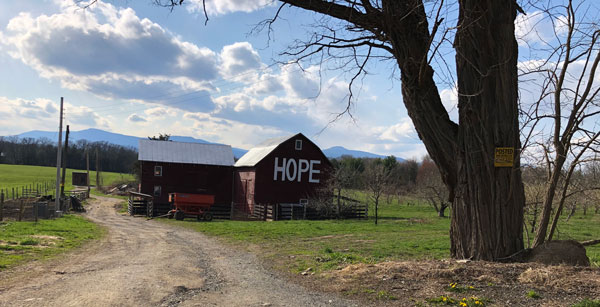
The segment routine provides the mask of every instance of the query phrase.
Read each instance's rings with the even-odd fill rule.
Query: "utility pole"
[[[90,193],[90,186],[89,169],[89,148],[90,147],[86,146],[86,151],[85,149],[86,155],[86,164],[87,174],[86,178],[87,182],[87,197],[89,197]]]
[[[98,148],[96,148],[96,188],[98,192],[100,189],[100,168],[99,155]]]
[[[62,135],[63,113],[63,106],[64,98],[61,96],[60,107],[59,131],[58,137],[57,156],[57,161],[56,182],[55,205],[56,211],[60,211],[60,172],[61,168],[62,140]]]
[[[68,150],[69,130],[69,125],[66,125],[66,130],[65,145],[63,157],[62,171],[61,186],[61,197],[64,196],[64,189],[66,174],[67,160],[68,154]]]

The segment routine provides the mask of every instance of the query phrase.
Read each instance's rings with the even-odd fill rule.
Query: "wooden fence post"
[[[38,207],[38,203],[34,203],[32,204],[32,208],[34,215],[34,219],[37,224],[38,221],[38,212],[39,208]]]
[[[22,199],[21,198],[20,203],[18,221],[22,221],[23,217],[24,209],[24,200]]]
[[[232,200],[230,210],[230,220],[233,220],[234,210],[234,203]]]
[[[4,200],[4,192],[0,192],[0,221],[4,220],[3,219]]]
[[[303,208],[304,210],[303,215],[303,219],[306,220],[307,206],[307,204],[304,204]]]

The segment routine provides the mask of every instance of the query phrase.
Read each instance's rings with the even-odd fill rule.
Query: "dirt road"
[[[351,306],[355,304],[330,294],[315,293],[289,282],[264,268],[256,257],[251,254],[226,247],[199,233],[175,228],[158,222],[116,214],[114,207],[118,200],[98,196],[90,205],[87,215],[90,219],[108,229],[108,237],[82,250],[69,254],[63,259],[42,264],[31,264],[0,276],[0,306],[308,306]]]

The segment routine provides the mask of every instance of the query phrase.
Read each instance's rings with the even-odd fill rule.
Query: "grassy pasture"
[[[46,259],[77,247],[90,240],[98,238],[102,235],[103,231],[100,227],[84,218],[76,215],[67,215],[61,218],[53,220],[41,220],[37,222],[14,222],[10,221],[0,222],[0,271],[18,264],[29,261]],[[50,182],[54,180],[56,175],[56,168],[50,167],[15,165],[0,164],[0,189],[6,189],[11,192],[13,187],[19,189],[23,186],[39,183]],[[103,184],[108,185],[121,181],[133,180],[132,175],[106,172],[102,172]],[[71,175],[74,170],[67,169],[65,190],[72,190]],[[95,172],[90,172],[91,185],[95,185]]]
[[[33,222],[0,222],[0,271],[26,261],[39,260],[43,260],[77,247],[90,240],[98,238],[103,234],[102,228],[80,216],[74,215],[67,215],[59,219],[51,220],[41,220],[37,223]]]
[[[371,263],[394,259],[440,259],[449,257],[449,232],[450,222],[448,218],[438,218],[432,208],[422,205],[398,205],[397,201],[379,206],[379,225],[374,225],[373,219],[365,220],[331,220],[315,221],[303,220],[268,222],[256,221],[257,222],[218,220],[207,222],[163,220],[162,221],[189,228],[222,238],[231,243],[244,245],[251,249],[256,248],[274,263],[295,272],[301,272],[310,267],[316,271],[323,271],[358,262]],[[371,207],[370,214],[375,211]]]
[[[374,207],[369,209],[370,220],[279,221],[275,222],[257,222],[217,220],[212,222],[162,220],[168,223],[188,228],[221,238],[231,243],[244,246],[266,256],[271,262],[285,270],[297,273],[310,268],[314,271],[326,271],[354,263],[374,263],[389,260],[441,259],[449,257],[450,242],[449,238],[450,218],[438,218],[436,213],[430,206],[413,201],[408,205],[404,202],[399,204],[397,198],[388,203],[384,199],[379,209],[379,224],[374,226]],[[580,241],[600,238],[600,215],[588,214],[584,217],[580,211],[566,223],[564,218],[559,225],[559,236],[555,239],[574,239]],[[600,266],[600,245],[587,247],[587,253],[594,266]],[[358,193],[357,199],[366,195]]]
[[[54,167],[0,164],[0,190],[8,189],[9,191],[13,188],[20,188],[24,186],[35,185],[37,183],[43,184],[49,182],[53,182],[56,177],[56,168]],[[132,181],[134,177],[130,174],[123,174],[108,172],[101,172],[102,180],[103,185],[109,185],[121,181]],[[65,180],[65,190],[68,191],[73,189],[72,183],[72,175],[73,171],[78,172],[85,172],[85,170],[79,170],[67,169],[67,172]],[[90,171],[90,183],[92,186],[96,186],[96,175],[95,171]]]

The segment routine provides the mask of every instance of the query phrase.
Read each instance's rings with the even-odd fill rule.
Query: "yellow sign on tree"
[[[512,147],[499,147],[495,149],[494,164],[495,167],[512,167],[514,164],[514,148]]]

